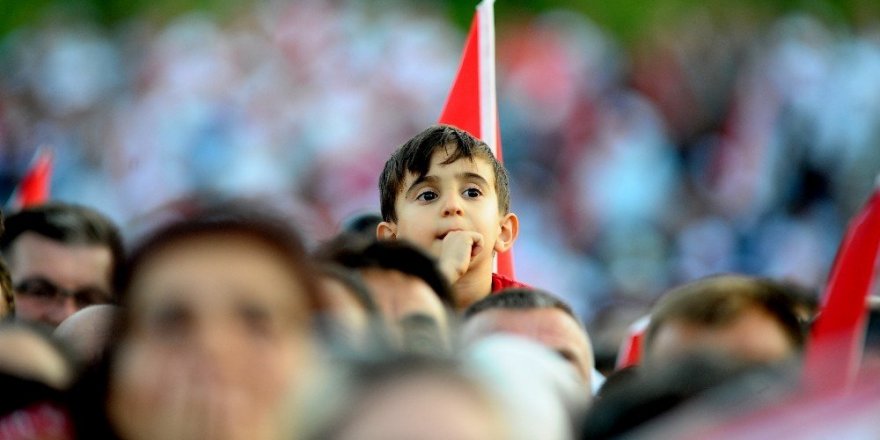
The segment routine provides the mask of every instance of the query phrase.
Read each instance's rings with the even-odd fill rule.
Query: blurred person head
[[[373,298],[368,286],[356,271],[334,263],[323,263],[318,266],[320,306],[320,313],[323,325],[331,344],[341,344],[348,349],[355,349],[359,347],[368,347],[374,341],[370,338],[377,338],[375,322],[379,313],[379,309]]]
[[[568,305],[552,295],[537,289],[527,288],[507,289],[478,301],[465,311],[462,336],[466,343],[497,333],[512,334],[536,341],[557,353],[573,367],[583,382],[587,389],[591,389],[591,380],[594,363],[591,345],[585,330]]]
[[[107,405],[110,422],[123,439],[210,438],[223,434],[233,438],[279,438],[288,427],[283,415],[296,408],[299,395],[313,370],[316,357],[311,318],[318,301],[314,274],[298,236],[282,218],[264,213],[272,211],[262,206],[227,205],[209,209],[186,220],[167,225],[151,235],[132,253],[118,282],[122,308],[116,330],[118,338],[110,354]]]
[[[496,403],[479,384],[463,373],[454,361],[433,357],[405,356],[359,364],[353,367],[339,396],[341,402],[334,414],[313,438],[324,440],[387,440],[406,439],[435,440],[445,439],[468,440],[495,440],[508,438]]]
[[[358,271],[362,280],[368,286],[379,311],[387,325],[390,337],[401,347],[429,347],[425,342],[432,339],[437,345],[430,346],[442,351],[449,347],[449,326],[447,310],[453,303],[450,287],[430,257],[415,247],[403,241],[394,242],[367,240],[348,235],[342,235],[323,247],[319,254],[326,259]]]
[[[397,149],[386,163],[380,177],[380,193],[382,220],[377,229],[377,237],[382,240],[407,240],[437,259],[440,270],[455,289],[455,309],[462,309],[490,293],[491,289],[494,253],[511,249],[518,233],[518,218],[511,213],[508,174],[486,144],[466,132],[450,126],[438,125],[424,130]]]
[[[794,302],[794,311],[798,319],[803,323],[811,323],[815,318],[819,309],[819,300],[820,294],[818,290],[792,281],[782,281],[777,284],[786,291],[790,295]]]
[[[63,321],[53,332],[54,337],[63,342],[72,353],[76,361],[84,365],[91,365],[99,361],[103,356],[110,342],[114,323],[119,312],[117,305],[101,304],[87,307],[78,311]]]
[[[41,322],[55,326],[76,311],[93,304],[110,303],[114,301],[112,282],[116,268],[123,257],[122,241],[116,226],[105,216],[87,207],[57,202],[24,209],[8,217],[5,222],[5,232],[0,239],[0,251],[9,265],[13,286],[17,318]]]
[[[640,369],[628,370],[626,380],[617,383],[602,394],[588,411],[584,419],[580,438],[594,440],[618,438],[656,438],[649,434],[644,436],[631,435],[641,433],[653,422],[680,409],[693,405],[701,405],[706,409],[701,412],[717,413],[745,406],[765,404],[793,389],[795,381],[785,370],[767,368],[713,353],[698,353],[677,358],[648,373]]]
[[[515,335],[500,333],[481,338],[465,346],[461,353],[465,367],[500,403],[511,440],[556,439],[570,439],[574,433],[575,421],[580,417],[590,401],[590,395],[585,391],[582,379],[566,360],[562,358],[552,349],[536,341]]]
[[[67,352],[42,328],[25,323],[11,322],[0,323],[0,372],[11,375],[39,382],[60,390],[67,388],[73,379],[73,369]]]
[[[51,338],[44,328],[20,322],[5,322],[0,325],[0,387],[3,391],[0,400],[0,437],[7,439],[37,439],[56,440],[73,439],[73,426],[68,409],[67,392],[74,375],[73,366],[64,349]]]
[[[11,276],[7,265],[2,257],[0,257],[0,319],[14,313],[15,307],[14,297]]]
[[[766,279],[735,275],[721,275],[702,279],[678,287],[662,296],[651,313],[651,320],[644,337],[645,362],[647,366],[660,365],[680,356],[703,351],[716,352],[747,362],[771,363],[789,360],[799,354],[804,344],[806,330],[797,313],[798,303],[782,284]]]
[[[868,312],[864,344],[865,348],[864,353],[864,358],[865,362],[878,366],[880,366],[880,297],[876,296],[869,297],[867,306]]]
[[[372,212],[356,215],[346,221],[343,226],[342,231],[347,234],[355,234],[371,240],[376,239],[376,231],[378,226],[383,220],[381,214]]]

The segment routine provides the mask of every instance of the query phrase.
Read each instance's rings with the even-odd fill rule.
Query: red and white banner
[[[498,160],[502,162],[502,154],[497,112],[495,61],[494,0],[484,0],[477,5],[475,15],[466,40],[460,65],[438,122],[460,128],[485,142]],[[514,279],[512,251],[498,254],[497,265],[498,274]]]

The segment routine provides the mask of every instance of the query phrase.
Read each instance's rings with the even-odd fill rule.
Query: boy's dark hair
[[[119,230],[109,218],[94,210],[84,206],[59,202],[49,203],[24,209],[7,217],[4,222],[5,231],[0,238],[0,252],[7,255],[15,240],[23,233],[32,232],[65,245],[94,245],[107,247],[110,251],[113,259],[112,273],[115,273],[124,256],[122,240]]]
[[[397,222],[395,202],[402,189],[403,182],[409,172],[423,178],[428,172],[433,154],[442,148],[449,156],[442,164],[450,164],[463,158],[473,161],[477,158],[485,159],[492,165],[495,176],[495,189],[498,196],[499,210],[503,213],[509,212],[510,203],[509,180],[507,172],[485,143],[462,130],[448,125],[436,125],[428,128],[405,143],[395,151],[385,165],[379,180],[381,214],[384,221]]]
[[[713,328],[728,325],[749,309],[757,308],[769,314],[780,325],[794,348],[799,351],[804,346],[806,331],[805,324],[799,320],[796,312],[797,300],[788,290],[785,285],[769,279],[730,275],[724,275],[705,278],[677,287],[663,296],[651,312],[651,320],[645,334],[644,345],[648,348],[662,325],[672,321],[678,321]]]
[[[475,315],[488,310],[498,309],[513,310],[526,310],[556,308],[564,312],[580,324],[580,320],[576,316],[569,305],[551,294],[541,290],[532,288],[509,288],[501,291],[496,294],[490,295],[476,302],[466,309],[463,315],[465,320],[469,319]]]
[[[380,241],[370,240],[358,235],[342,234],[321,246],[316,253],[316,257],[353,269],[366,269],[373,268],[393,270],[419,278],[431,287],[443,304],[452,308],[454,304],[451,288],[445,278],[439,270],[434,259],[419,249],[403,240],[391,241]]]

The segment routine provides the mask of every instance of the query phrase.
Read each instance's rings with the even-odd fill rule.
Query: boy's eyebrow
[[[429,183],[433,184],[440,180],[437,176],[428,176],[424,175],[417,178],[407,189],[405,194],[408,196],[416,187],[423,183]]]
[[[463,172],[456,175],[457,179],[462,180],[467,180],[476,181],[484,185],[489,185],[489,181],[479,174],[472,172]]]

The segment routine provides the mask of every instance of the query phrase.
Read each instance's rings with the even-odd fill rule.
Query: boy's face
[[[411,173],[407,175],[395,202],[397,223],[383,222],[385,229],[380,225],[380,239],[406,239],[439,259],[442,240],[450,231],[470,231],[482,235],[482,248],[471,262],[471,266],[491,258],[493,253],[507,250],[515,239],[516,231],[511,231],[510,223],[517,221],[512,213],[504,214],[499,211],[498,195],[495,188],[495,177],[492,165],[485,159],[477,157],[473,161],[463,158],[449,164],[442,164],[449,156],[443,149],[439,149],[433,154],[427,174],[421,178]]]

